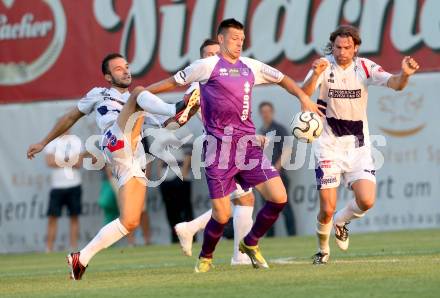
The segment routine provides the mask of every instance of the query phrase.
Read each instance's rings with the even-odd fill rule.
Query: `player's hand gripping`
[[[33,159],[37,153],[41,152],[44,148],[45,146],[41,143],[38,143],[30,145],[27,151],[27,158],[29,159]]]
[[[313,61],[312,66],[313,71],[315,75],[319,76],[329,65],[329,64],[328,60],[324,58],[320,58]]]
[[[325,107],[314,102],[308,96],[304,96],[306,97],[301,98],[301,109],[303,112],[308,111],[318,114],[321,117],[326,117],[320,109],[324,109],[325,111]]]
[[[402,60],[402,64],[401,65],[403,74],[409,76],[413,74],[419,69],[419,65],[418,64],[414,59],[409,56],[407,56]]]

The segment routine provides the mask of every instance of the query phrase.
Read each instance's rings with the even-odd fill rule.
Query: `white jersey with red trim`
[[[124,93],[120,93],[116,88],[95,87],[91,90],[78,102],[77,106],[80,111],[85,114],[88,115],[95,111],[96,122],[98,127],[102,133],[114,123],[123,107],[123,106],[127,101],[130,95],[128,91]]]
[[[366,58],[356,58],[348,68],[344,69],[337,64],[332,54],[325,57],[330,64],[320,76],[316,85],[316,88],[320,87],[318,99],[318,103],[326,107],[324,112],[325,116],[323,133],[317,141],[317,148],[324,146],[325,147],[336,145],[340,145],[345,148],[356,148],[370,145],[367,115],[368,86],[372,85],[381,86],[386,86],[391,74],[383,70],[381,66]],[[305,82],[312,75],[313,71],[312,69],[306,77]]]

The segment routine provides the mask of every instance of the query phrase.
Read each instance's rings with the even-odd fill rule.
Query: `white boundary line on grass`
[[[377,259],[369,260],[364,259],[360,260],[335,260],[331,262],[334,263],[348,264],[367,263],[396,263],[401,261],[397,259],[383,259],[379,260]],[[269,263],[284,265],[293,264],[311,264],[312,260],[309,261],[297,260],[296,261],[294,257],[289,257],[285,258],[278,258],[269,260]]]

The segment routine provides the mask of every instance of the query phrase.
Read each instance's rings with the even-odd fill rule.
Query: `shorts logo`
[[[124,141],[122,140],[118,140],[116,136],[112,134],[110,130],[109,129],[105,135],[108,141],[107,140],[107,145],[104,147],[107,147],[110,152],[113,152],[120,149],[124,148]]]
[[[336,89],[332,89],[330,88],[328,92],[328,97],[331,98],[339,98],[350,99],[361,98],[361,89],[350,90]]]
[[[365,172],[372,174],[374,177],[376,174],[376,170],[372,170],[364,169],[364,173]]]
[[[333,183],[336,183],[337,182],[337,178],[335,177],[331,177],[329,178],[322,178],[320,179],[320,183],[321,185],[325,185]]]

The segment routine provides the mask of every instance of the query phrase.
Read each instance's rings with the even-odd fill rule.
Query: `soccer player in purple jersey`
[[[234,19],[228,19],[221,22],[217,31],[221,54],[196,61],[174,76],[147,87],[150,92],[157,93],[171,90],[175,87],[200,82],[201,107],[207,142],[205,149],[206,176],[212,204],[212,216],[205,229],[202,250],[195,268],[195,272],[206,272],[211,269],[214,250],[223,233],[224,227],[231,215],[229,194],[236,189],[236,181],[244,190],[254,186],[267,201],[258,214],[251,230],[240,243],[239,250],[249,256],[255,268],[268,268],[267,263],[261,254],[257,242],[275,222],[287,201],[286,190],[276,170],[265,157],[255,135],[255,128],[251,118],[251,93],[254,85],[271,83],[279,85],[299,98],[302,110],[307,110],[323,115],[316,104],[299,88],[293,80],[279,71],[259,61],[250,58],[240,57],[245,37],[243,25]]]

